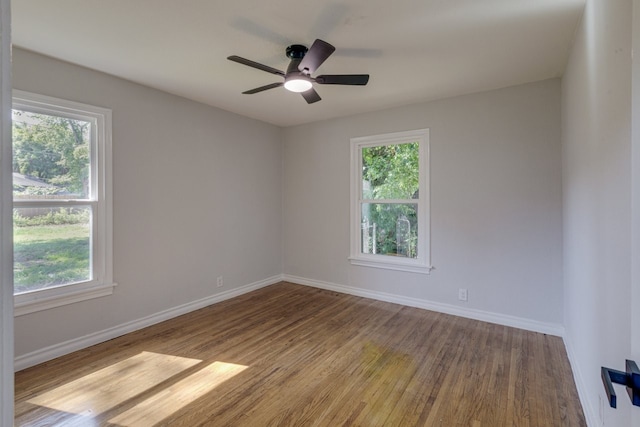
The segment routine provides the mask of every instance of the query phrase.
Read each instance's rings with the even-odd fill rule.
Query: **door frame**
[[[640,0],[633,0],[632,27],[632,53],[632,64],[631,83],[632,87],[631,116],[631,198],[632,202],[631,215],[632,240],[631,245],[631,281],[630,285],[631,303],[630,311],[631,315],[630,336],[631,358],[640,363],[640,310],[637,309],[640,305]],[[640,425],[640,408],[633,407],[632,412],[633,425]]]
[[[11,129],[12,84],[11,77],[11,19],[10,8],[11,0],[0,0],[0,325],[0,424],[6,426],[14,425],[14,344],[13,281],[12,226],[12,169],[11,158],[12,154]]]

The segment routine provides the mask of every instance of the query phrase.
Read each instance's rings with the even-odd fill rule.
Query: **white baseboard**
[[[466,309],[461,307],[382,292],[368,290],[289,275],[277,275],[260,281],[159,312],[149,316],[81,337],[41,349],[15,358],[14,369],[18,371],[117,337],[228,299],[283,281],[324,289],[347,294],[415,307],[487,322],[563,337],[564,329],[562,325],[552,324],[506,315],[471,309]]]
[[[563,340],[569,361],[580,400],[586,420],[587,426],[601,426],[598,409],[593,407],[588,397],[587,388],[581,371],[576,361],[575,352],[571,343],[565,335]]]
[[[101,331],[51,346],[23,355],[17,356],[14,361],[14,370],[18,371],[91,346],[126,334],[199,309],[282,281],[282,275],[278,275],[243,286],[175,307],[154,314]]]
[[[419,308],[496,324],[562,337],[564,333],[564,327],[560,324],[547,323],[534,320],[479,310],[465,308],[457,306],[408,297],[382,292],[315,280],[284,274],[282,280],[294,283],[338,292],[352,295]]]

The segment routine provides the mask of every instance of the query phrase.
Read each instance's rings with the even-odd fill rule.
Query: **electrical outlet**
[[[467,289],[461,288],[460,288],[458,292],[458,299],[461,301],[466,301],[468,300],[468,296]]]
[[[217,287],[223,287],[224,285],[223,280],[223,276],[218,276],[217,279]]]

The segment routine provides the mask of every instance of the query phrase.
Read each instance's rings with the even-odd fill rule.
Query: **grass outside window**
[[[14,214],[14,285],[16,294],[72,283],[83,282],[91,279],[90,258],[91,245],[89,213],[87,209],[69,209],[60,208],[48,210],[45,214],[28,217],[21,215],[18,208]]]

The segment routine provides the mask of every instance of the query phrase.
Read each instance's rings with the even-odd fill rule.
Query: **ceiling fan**
[[[317,38],[309,49],[302,45],[294,44],[286,48],[286,56],[291,60],[286,72],[234,55],[226,59],[264,71],[284,77],[284,81],[263,86],[243,92],[243,94],[253,94],[282,86],[291,91],[300,93],[309,104],[322,100],[313,87],[314,82],[318,84],[353,85],[367,85],[369,78],[369,74],[331,75],[322,75],[310,77],[335,50],[334,46]]]

